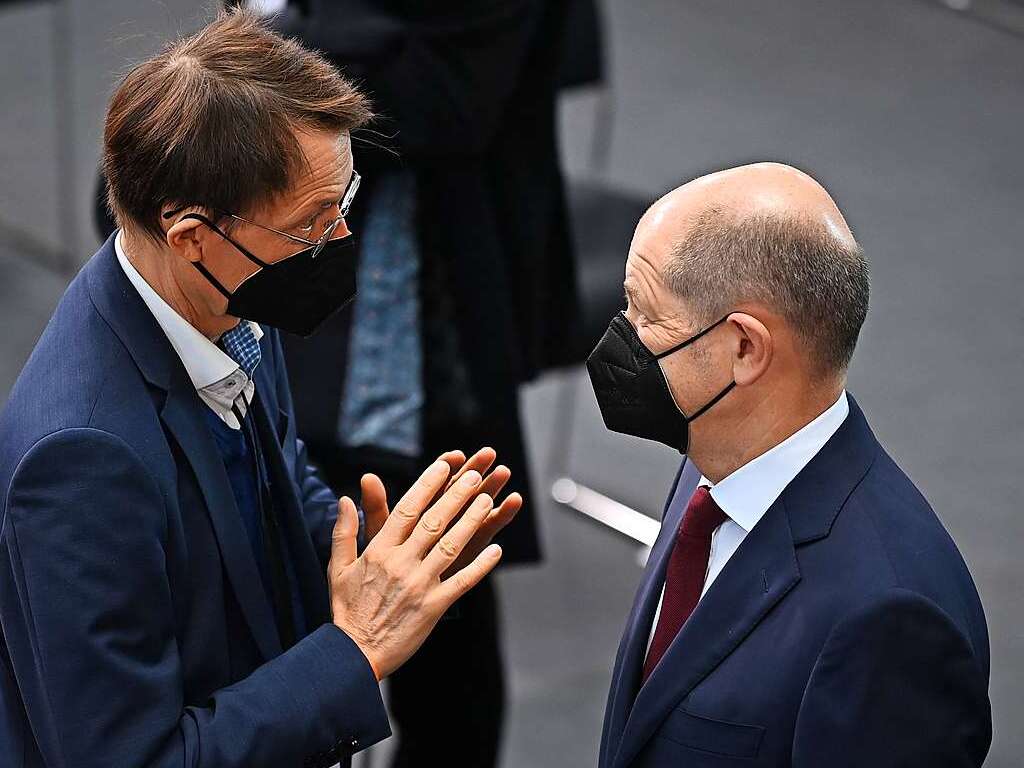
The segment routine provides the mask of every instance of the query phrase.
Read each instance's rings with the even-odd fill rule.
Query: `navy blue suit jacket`
[[[836,434],[792,482],[741,544],[638,693],[641,667],[675,532],[700,473],[684,460],[619,649],[605,718],[600,768],[722,768],[726,766],[822,768],[981,766],[992,739],[988,694],[989,654],[986,624],[975,585],[955,545],[923,497],[878,443],[852,397],[850,414]]]
[[[0,422],[0,763],[21,768],[172,768],[328,765],[390,734],[376,678],[356,645],[331,623],[325,572],[335,498],[306,465],[304,449],[296,434],[278,332],[268,329],[262,340],[262,360],[253,377],[262,405],[253,409],[277,499],[286,549],[291,558],[311,633],[284,653],[224,466],[203,415],[204,408],[172,346],[117,263],[111,238],[73,280],[16,384]]]

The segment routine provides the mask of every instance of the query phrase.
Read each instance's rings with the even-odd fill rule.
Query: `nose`
[[[332,239],[336,238],[349,236],[351,232],[347,225],[346,219],[341,218],[332,236]]]

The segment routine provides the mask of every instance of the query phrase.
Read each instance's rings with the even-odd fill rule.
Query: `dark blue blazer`
[[[600,756],[600,768],[702,768],[790,766],[802,768],[928,768],[981,766],[991,741],[991,717],[988,697],[989,651],[986,624],[975,585],[955,545],[923,497],[878,443],[852,397],[849,417],[822,450],[791,483],[741,544],[639,692],[641,667],[675,532],[700,473],[685,460],[665,510],[661,534],[654,546],[618,652],[606,714]]]
[[[254,382],[262,405],[253,409],[272,478],[284,536],[311,633],[284,653],[226,472],[197,395],[173,348],[118,264],[110,238],[71,283],[14,388],[0,422],[0,764],[20,768],[153,768],[329,765],[390,734],[377,682],[366,660],[354,643],[331,623],[325,573],[335,509],[333,495],[307,467],[303,444],[297,439],[278,332],[267,329]]]

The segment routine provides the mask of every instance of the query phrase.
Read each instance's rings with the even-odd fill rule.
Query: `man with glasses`
[[[300,244],[314,247],[310,256],[314,258],[321,253],[328,240],[332,239],[339,226],[344,224],[361,181],[359,174],[353,170],[344,195],[340,201],[324,203],[321,208],[331,210],[336,203],[339,214],[328,224],[319,237],[314,240],[307,239],[316,232],[316,224],[320,216],[318,211],[314,211],[307,222],[296,229],[304,236],[297,235],[255,222],[232,213],[225,213],[229,218],[255,226]],[[165,219],[170,219],[186,209],[182,207],[163,214]],[[349,139],[347,135],[342,137],[342,141],[347,144]],[[256,259],[255,263],[261,267],[266,265]],[[251,254],[246,253],[247,257],[252,258]]]
[[[496,456],[487,448],[468,459],[457,451],[440,455],[389,512],[380,479],[365,477],[360,512],[351,498],[337,499],[309,468],[297,431],[278,329],[308,335],[355,295],[355,259],[345,218],[360,183],[352,161],[349,135],[370,117],[366,99],[323,58],[268,31],[255,17],[226,12],[209,26],[130,70],[112,96],[104,133],[104,167],[118,229],[74,279],[20,377],[0,418],[0,750],[4,766],[162,766],[237,768],[333,765],[390,734],[378,684],[413,654],[448,608],[494,568],[502,551],[488,542],[522,505],[518,494],[496,503],[508,471],[488,471]],[[456,661],[447,674],[466,674]]]

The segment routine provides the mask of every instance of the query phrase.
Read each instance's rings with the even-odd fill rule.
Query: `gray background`
[[[882,441],[929,498],[961,547],[985,602],[992,640],[995,737],[988,767],[1018,767],[1024,754],[1024,626],[1022,610],[1024,524],[1014,488],[1022,467],[1022,279],[1019,228],[1024,180],[1024,43],[1011,5],[981,2],[988,22],[921,0],[604,0],[612,66],[606,89],[567,96],[562,109],[563,150],[570,175],[648,200],[701,172],[761,158],[790,162],[816,175],[833,193],[872,260],[872,306],[849,382]],[[89,215],[103,110],[115,75],[171,34],[195,27],[210,4],[185,0],[69,0],[61,13],[42,3],[0,9],[0,345],[0,404],[73,271],[97,246]],[[543,567],[505,572],[500,578],[512,689],[505,766],[582,766],[595,764],[606,687],[618,638],[639,574],[638,547],[541,497],[533,499],[543,523],[548,560]],[[579,370],[549,376],[522,392],[538,489],[566,466],[582,481],[649,514],[657,516],[678,460],[669,450],[604,432],[590,391]],[[551,443],[556,398],[569,392],[577,416],[567,455]],[[611,131],[606,163],[593,162],[594,129]]]

